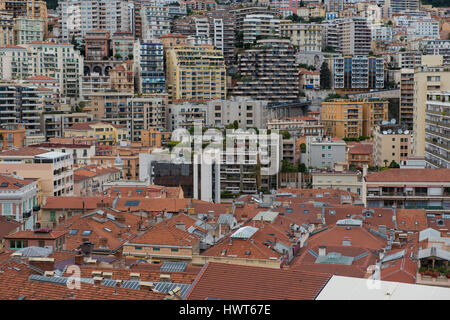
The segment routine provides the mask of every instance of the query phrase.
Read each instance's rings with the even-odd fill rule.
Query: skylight
[[[77,229],[73,229],[69,231],[69,235],[75,235],[79,232],[78,231]]]
[[[92,232],[92,230],[86,230],[82,232],[82,236],[89,236]]]

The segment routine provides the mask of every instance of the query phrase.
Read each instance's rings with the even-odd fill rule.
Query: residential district
[[[450,2],[437,0],[254,0],[0,0],[0,300],[329,300],[450,299]]]

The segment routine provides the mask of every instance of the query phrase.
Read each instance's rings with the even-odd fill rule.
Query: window
[[[14,214],[12,212],[12,204],[10,203],[3,203],[2,206],[2,215],[10,215]]]
[[[173,248],[172,247],[171,252],[177,252],[180,250],[177,248]]]
[[[39,248],[40,247],[44,247],[45,245],[45,241],[43,240],[39,240],[38,243]]]
[[[84,236],[88,236],[93,232],[90,230],[86,230],[84,231],[83,231],[81,235]]]
[[[135,250],[142,250],[142,247],[139,246],[135,246]]]
[[[153,251],[160,251],[160,248],[153,248]]]
[[[79,232],[78,231],[77,229],[73,229],[69,231],[69,235],[75,235]]]
[[[56,220],[56,215],[55,211],[51,211],[50,214],[50,220],[51,222],[55,222]]]

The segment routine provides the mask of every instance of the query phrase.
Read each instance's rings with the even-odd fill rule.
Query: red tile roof
[[[397,229],[404,231],[420,231],[428,228],[426,213],[425,209],[397,209]]]
[[[56,78],[50,77],[43,75],[36,75],[38,76],[33,76],[25,79],[25,80],[30,81],[38,80],[41,81],[41,80],[54,81],[56,82],[57,80]]]
[[[325,208],[325,223],[327,226],[331,226],[335,225],[338,220],[349,219],[363,220],[363,225],[367,228],[377,229],[379,225],[384,225],[388,229],[395,229],[395,223],[393,218],[394,214],[393,209],[387,208],[374,208],[366,209],[360,206],[348,205],[335,205],[330,208]]]
[[[9,156],[33,156],[49,152],[48,150],[42,148],[34,147],[22,147],[24,148],[15,149],[11,149],[6,151],[0,152],[0,157]]]
[[[80,210],[84,208],[86,210],[92,210],[97,208],[103,198],[104,203],[111,205],[114,199],[105,197],[106,198],[98,197],[80,197],[64,196],[66,197],[48,196],[45,205],[42,206],[42,209],[48,210],[55,209],[76,209]]]
[[[192,286],[190,291],[187,296],[186,300],[203,300],[207,298],[216,298],[228,300],[314,300],[321,290],[330,279],[330,275],[322,273],[307,272],[238,265],[209,262],[201,272],[199,277]]]
[[[167,221],[163,221],[158,224],[152,227],[142,235],[129,242],[141,244],[158,245],[186,246],[193,246],[199,242],[199,238],[195,235],[181,230],[173,226],[170,226]]]
[[[374,173],[367,175],[365,179],[368,182],[396,182],[400,183],[405,182],[450,182],[450,169],[442,169],[444,168],[436,169],[429,168],[423,169],[405,169],[393,168],[390,169]]]
[[[19,231],[14,233],[4,237],[6,238],[4,239],[47,239],[52,240],[57,239],[61,237],[65,234],[66,234],[66,231],[60,231],[52,230],[49,232],[39,232],[28,230],[22,230],[24,231]]]
[[[405,249],[405,248],[400,249],[386,252],[386,255],[391,255],[400,251],[405,250],[405,253],[403,257],[395,260],[388,261],[382,264],[381,269],[380,280],[415,284],[418,267],[418,261],[411,258],[411,253],[417,253],[417,247],[413,245]]]
[[[17,221],[8,217],[4,216],[0,216],[0,241],[6,236],[17,229],[21,224]]]
[[[350,148],[348,152],[350,154],[372,154],[373,152],[373,144],[365,143],[359,143]]]
[[[15,178],[11,176],[0,174],[0,191],[7,190],[17,190],[21,189],[25,186],[30,184],[36,180],[32,179],[21,179]],[[2,188],[2,184],[6,186]]]

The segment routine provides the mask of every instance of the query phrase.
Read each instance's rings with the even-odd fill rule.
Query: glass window
[[[160,248],[153,248],[153,251],[160,251]]]

